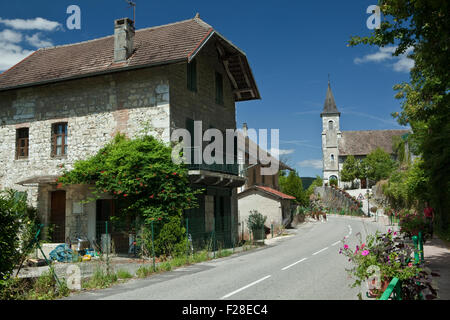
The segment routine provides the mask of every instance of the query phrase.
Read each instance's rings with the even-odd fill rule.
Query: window
[[[197,92],[197,86],[196,61],[195,59],[188,63],[187,64],[187,89],[193,92]]]
[[[28,158],[29,150],[29,128],[21,128],[16,130],[16,159],[19,159]]]
[[[333,130],[333,124],[334,126],[333,121],[329,120],[331,121],[328,122],[329,130]]]
[[[67,155],[67,123],[57,123],[52,125],[52,156],[63,156]]]
[[[221,73],[216,72],[215,80],[216,94],[216,103],[219,104],[223,105],[224,104],[223,97],[223,78]]]
[[[331,161],[334,161],[334,154],[331,154]]]

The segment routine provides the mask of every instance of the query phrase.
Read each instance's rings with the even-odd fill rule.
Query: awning
[[[57,183],[56,179],[60,176],[58,175],[44,175],[40,176],[34,176],[30,178],[16,183],[17,184],[21,185],[36,184],[55,184]]]

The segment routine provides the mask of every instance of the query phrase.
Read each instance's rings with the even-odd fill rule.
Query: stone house
[[[333,94],[329,82],[323,110],[321,114],[323,131],[322,132],[323,173],[323,181],[324,185],[329,183],[330,179],[335,178],[338,182],[339,187],[346,186],[352,183],[345,183],[340,180],[340,173],[347,157],[351,155],[360,160],[365,158],[366,156],[379,147],[394,157],[393,144],[393,136],[403,136],[409,133],[409,130],[373,130],[351,131],[340,131],[340,118],[341,114],[337,109]],[[362,189],[366,187],[366,182],[364,179],[360,181]]]
[[[279,186],[279,174],[280,170],[287,170],[294,171],[288,165],[268,154],[271,164],[276,163],[279,169],[275,174],[269,175],[263,175],[261,169],[264,165],[258,160],[255,164],[251,164],[249,150],[258,150],[262,149],[253,141],[247,136],[247,124],[244,122],[242,133],[245,138],[246,145],[245,150],[240,150],[241,157],[245,157],[245,165],[240,172],[241,176],[246,178],[245,183],[242,187],[238,188],[238,205],[240,229],[240,237],[246,239],[249,237],[248,232],[247,220],[252,210],[256,210],[267,218],[265,223],[265,227],[270,229],[273,224],[274,229],[278,230],[281,226],[289,224],[294,203],[295,197],[282,193]]]
[[[111,195],[105,194],[97,202],[81,203],[91,195],[88,186],[74,186],[58,189],[55,181],[65,168],[70,169],[76,161],[93,155],[119,132],[135,138],[146,127],[151,134],[168,143],[172,132],[178,128],[191,128],[194,121],[202,121],[203,128],[235,129],[235,102],[261,99],[245,53],[234,45],[196,15],[193,19],[135,31],[133,21],[127,18],[116,20],[114,24],[114,35],[88,41],[38,50],[0,75],[0,190],[10,188],[28,193],[29,203],[38,209],[41,220],[46,226],[54,225],[53,242],[62,242],[84,237],[98,241],[102,231],[98,224],[114,215],[115,205]],[[237,165],[232,166],[189,165],[189,175],[193,186],[207,189],[199,199],[201,207],[185,214],[198,218],[198,229],[206,231],[223,227],[223,223],[211,224],[212,217],[218,220],[233,216],[237,219],[237,187],[244,184],[244,179],[239,177]],[[226,233],[237,232],[237,226],[227,228]],[[128,249],[128,241],[124,239],[123,248]]]

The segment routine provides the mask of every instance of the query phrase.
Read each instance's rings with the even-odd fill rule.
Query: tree
[[[101,194],[108,193],[120,201],[120,209],[119,216],[122,221],[142,221],[144,225],[148,226],[155,220],[155,244],[162,229],[166,231],[165,224],[177,224],[181,217],[184,210],[197,207],[196,195],[204,190],[193,190],[190,186],[186,167],[182,164],[177,164],[172,161],[172,148],[149,135],[134,139],[128,139],[123,135],[119,134],[95,155],[87,159],[75,162],[73,170],[65,172],[58,180],[58,187],[67,184],[84,184],[93,185],[93,194],[98,198]],[[175,246],[161,246],[163,252],[167,248]],[[180,240],[181,236],[176,239]]]
[[[379,0],[380,8],[385,17],[380,29],[376,29],[369,37],[353,37],[348,44],[352,46],[362,43],[383,47],[390,44],[396,45],[395,56],[411,52],[409,56],[414,60],[414,66],[410,73],[410,82],[398,84],[394,88],[398,93],[395,97],[402,100],[402,113],[392,113],[402,125],[410,124],[413,132],[411,139],[413,146],[423,158],[425,173],[429,182],[428,186],[432,204],[436,210],[440,229],[445,232],[450,231],[449,221],[450,193],[450,167],[447,162],[450,157],[450,74],[449,70],[450,60],[449,48],[450,44],[449,2],[445,0]]]
[[[2,281],[7,280],[14,268],[19,262],[24,255],[28,254],[31,248],[27,247],[30,241],[33,237],[36,231],[37,217],[36,211],[28,206],[26,200],[26,195],[13,190],[8,190],[0,193],[0,291],[2,286]]]
[[[359,177],[359,172],[360,168],[359,167],[359,163],[355,158],[353,155],[349,155],[346,159],[343,164],[343,168],[341,171],[341,181],[346,182],[351,182]]]
[[[377,148],[364,158],[361,163],[362,173],[371,180],[375,181],[379,181],[383,179],[387,179],[396,168],[396,163],[387,152],[380,148]]]
[[[301,178],[298,175],[296,171],[290,171],[287,176],[279,176],[279,182],[280,190],[284,193],[292,196],[296,198],[295,202],[302,205],[306,205],[307,202]]]
[[[322,187],[323,185],[323,179],[319,176],[317,174],[316,178],[308,188],[306,191],[306,193],[305,197],[307,202],[309,203],[309,199],[310,195],[314,193],[315,186],[316,187]]]

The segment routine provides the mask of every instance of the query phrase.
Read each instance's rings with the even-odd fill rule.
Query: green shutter
[[[188,63],[187,64],[187,86],[188,90],[195,92],[197,91],[197,84],[196,65],[196,61],[195,59]]]

